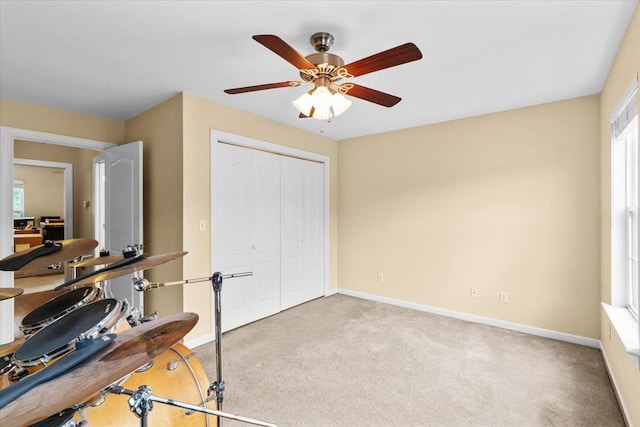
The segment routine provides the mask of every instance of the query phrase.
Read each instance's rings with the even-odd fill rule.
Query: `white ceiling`
[[[416,1],[0,1],[0,97],[121,120],[126,120],[182,91],[338,140],[599,93],[638,0]],[[224,94],[223,89],[300,79],[296,68],[251,38],[255,34],[276,34],[305,56],[314,52],[308,37],[319,31],[331,32],[336,39],[331,52],[341,56],[348,63],[407,42],[414,42],[424,54],[419,61],[358,77],[352,82],[401,97],[402,101],[391,109],[354,98],[352,108],[329,123],[310,119],[300,119],[291,102],[311,86],[277,89],[234,95]]]

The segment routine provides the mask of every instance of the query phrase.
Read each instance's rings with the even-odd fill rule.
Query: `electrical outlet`
[[[503,303],[509,303],[509,296],[507,292],[505,291],[501,291],[500,294],[500,302]]]
[[[476,299],[479,298],[479,292],[478,288],[473,288],[472,286],[470,293],[471,291],[471,297]]]
[[[199,225],[199,230],[202,232],[206,231],[206,220],[202,219],[204,220],[200,220]]]
[[[378,281],[379,283],[383,283],[384,281],[384,276],[382,272],[379,272],[378,275]]]

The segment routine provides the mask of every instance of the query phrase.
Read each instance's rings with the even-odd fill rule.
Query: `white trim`
[[[338,293],[338,289],[336,288],[326,291],[328,292],[323,296],[327,297],[332,296]]]
[[[73,201],[74,197],[73,190],[73,164],[60,162],[44,161],[29,159],[14,158],[13,164],[15,165],[62,169],[64,170],[64,191],[63,196],[64,200],[63,213],[63,217],[65,222],[64,237],[66,239],[71,239],[73,236]]]
[[[0,126],[0,194],[12,195],[14,143],[15,140],[24,140],[64,146],[97,150],[103,150],[116,144],[93,140],[24,129]],[[13,238],[13,230],[11,206],[10,200],[0,197],[0,259],[12,253]],[[0,302],[0,344],[5,344],[14,341],[14,326],[13,302],[10,298]],[[13,272],[0,272],[0,287],[13,287]]]
[[[214,167],[217,157],[217,144],[221,142],[242,147],[259,150],[302,159],[323,163],[324,185],[324,245],[323,292],[326,297],[329,293],[330,261],[330,158],[325,155],[293,148],[226,132],[214,129],[210,129],[210,161],[211,167]],[[215,209],[211,209],[210,228],[210,235],[211,242],[215,242],[214,233],[217,218],[214,217]],[[217,203],[213,173],[211,173],[210,198],[211,204]],[[214,247],[212,243],[211,250],[211,271],[216,271]],[[214,307],[214,296],[212,292],[211,299],[211,307]]]
[[[605,311],[612,326],[618,335],[624,347],[624,349],[629,355],[636,367],[640,367],[640,340],[638,332],[638,327],[636,321],[632,316],[630,311],[625,307],[621,307],[610,305],[602,302],[601,304]]]
[[[529,334],[558,340],[600,349],[600,341],[595,339],[534,327],[466,313],[415,303],[399,300],[342,288],[338,288],[337,292],[344,295],[380,302],[402,307],[458,319],[470,322],[478,323]]]
[[[215,335],[213,334],[209,334],[207,335],[201,336],[184,342],[184,345],[189,348],[192,349],[215,341]]]
[[[607,372],[609,378],[611,382],[620,408],[624,419],[627,426],[632,426],[630,416],[624,401],[621,394],[617,383],[615,378],[605,351],[602,345],[601,351]]]

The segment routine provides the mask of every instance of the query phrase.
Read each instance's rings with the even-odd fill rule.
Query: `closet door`
[[[252,247],[254,288],[252,321],[280,312],[280,218],[281,214],[280,205],[280,156],[270,153],[252,150],[252,160],[253,191],[252,198],[253,203],[252,212],[253,234]]]
[[[222,290],[222,330],[226,331],[269,315],[276,313],[280,310],[280,248],[279,243],[280,225],[280,177],[278,156],[272,154],[225,144],[219,144],[215,173],[217,193],[214,207],[216,214],[216,238],[214,242],[217,269],[225,274],[251,271],[253,276],[237,278],[224,282]]]
[[[324,195],[323,165],[315,162],[282,156],[281,161],[281,260],[281,309],[285,309],[305,302],[323,295],[323,243],[324,209],[323,205]]]

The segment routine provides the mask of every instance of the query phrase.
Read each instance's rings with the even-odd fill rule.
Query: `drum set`
[[[135,248],[126,248],[121,255],[101,254],[98,258],[81,259],[99,244],[92,239],[70,239],[54,243],[50,242],[0,259],[0,270],[9,271],[36,269],[69,261],[73,267],[102,267],[57,286],[52,290],[25,294],[21,288],[0,288],[0,300],[12,299],[14,303],[14,318],[18,327],[14,341],[0,346],[0,424],[10,426],[64,427],[83,426],[177,426],[187,425],[220,426],[224,418],[262,426],[275,426],[271,423],[222,412],[223,397],[220,298],[223,279],[251,275],[246,273],[224,275],[216,271],[211,277],[164,283],[151,283],[141,278],[138,272],[180,258],[188,253],[183,251],[147,257]],[[199,320],[196,313],[185,313],[159,318],[155,315],[143,317],[140,309],[130,306],[127,301],[114,298],[109,289],[108,279],[133,274],[132,285],[137,291],[182,284],[211,281],[214,293],[217,380],[211,383],[195,354],[180,342]]]

